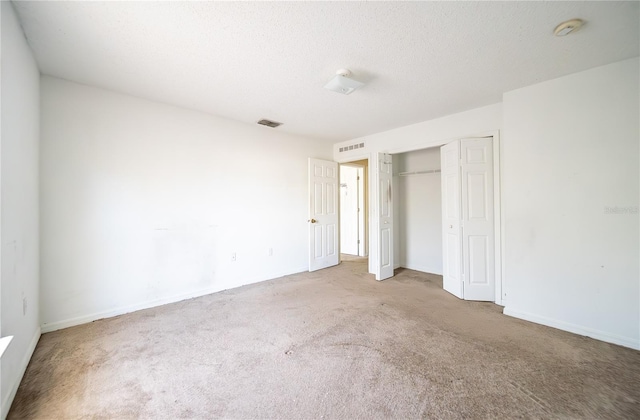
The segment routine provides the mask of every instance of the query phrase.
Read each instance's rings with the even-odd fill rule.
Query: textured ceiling
[[[276,129],[335,142],[370,134],[501,101],[504,92],[560,76],[639,55],[640,2],[212,2],[19,2],[13,2],[42,73],[251,123],[266,118],[285,123]],[[347,97],[322,88],[337,69],[350,68],[354,78],[367,84]],[[565,38],[551,35],[556,24],[571,18],[582,18],[587,22],[583,29]]]

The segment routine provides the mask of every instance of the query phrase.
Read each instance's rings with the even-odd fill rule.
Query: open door
[[[456,141],[441,147],[441,177],[442,199],[442,215],[443,265],[443,289],[459,298],[463,298],[463,282],[461,276],[461,256],[462,246],[461,242],[460,183],[460,142]]]
[[[461,189],[462,193],[461,202],[463,228],[462,233],[462,262],[464,285],[464,300],[495,301],[495,252],[494,237],[493,160],[492,137],[488,138],[464,139],[460,141]]]
[[[338,207],[338,164],[334,162],[309,158],[308,168],[309,174],[309,272],[314,271],[339,264],[339,239],[338,222],[339,218]]]
[[[492,138],[476,138],[456,141],[441,147],[443,240],[443,288],[458,297],[466,300],[495,301],[495,266],[493,178],[493,159]]]
[[[377,194],[378,220],[378,265],[376,268],[376,280],[383,280],[394,276],[393,226],[392,183],[392,159],[391,155],[379,152],[377,162],[378,188]]]

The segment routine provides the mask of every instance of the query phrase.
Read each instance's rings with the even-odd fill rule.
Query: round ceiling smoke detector
[[[573,19],[564,22],[560,24],[556,27],[554,31],[554,35],[560,37],[565,36],[573,32],[578,30],[585,22],[581,19]]]

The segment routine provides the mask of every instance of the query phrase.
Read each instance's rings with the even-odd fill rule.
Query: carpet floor
[[[442,277],[400,268],[392,279],[376,283],[362,261],[354,260],[315,273],[302,273],[95,322],[42,335],[10,411],[8,419],[138,419],[272,418],[283,419],[468,418],[640,418],[640,352],[505,316],[495,304],[461,301],[442,290]]]

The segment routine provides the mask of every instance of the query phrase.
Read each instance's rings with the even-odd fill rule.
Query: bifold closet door
[[[495,269],[493,183],[493,161],[492,138],[488,138],[464,139],[447,144],[441,148],[443,220],[443,249],[444,265],[443,288],[458,297],[468,300],[495,301]]]
[[[378,199],[377,208],[378,216],[378,265],[376,268],[376,280],[383,280],[394,276],[394,272],[393,226],[393,217],[392,178],[393,174],[392,167],[392,155],[384,153],[378,153],[377,167],[378,185],[378,189],[377,193]]]
[[[460,142],[456,141],[441,147],[442,216],[443,230],[442,234],[443,242],[443,288],[459,298],[463,298],[463,284],[461,274],[461,253],[462,249],[461,236],[460,188]]]

